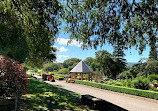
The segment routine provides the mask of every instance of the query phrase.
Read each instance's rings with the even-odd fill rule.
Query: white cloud
[[[65,52],[69,49],[65,49],[64,47],[59,48],[59,51],[61,52]]]
[[[70,39],[58,38],[57,37],[57,42],[61,45],[67,45],[67,44]],[[80,44],[78,41],[74,40],[73,39],[69,45],[71,46],[75,46],[82,47],[80,46],[84,43],[81,42]]]
[[[54,46],[52,46],[57,48],[57,51],[61,52],[65,52],[69,49],[64,48],[63,46],[59,48],[60,47]]]
[[[66,55],[57,55],[57,59],[64,58],[70,57]]]

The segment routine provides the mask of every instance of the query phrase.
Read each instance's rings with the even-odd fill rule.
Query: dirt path
[[[132,111],[158,111],[158,100],[155,100],[141,97],[130,95],[120,93],[116,92],[109,91],[101,89],[95,88],[88,86],[78,84],[68,83],[64,82],[66,81],[60,81],[52,82],[46,81],[47,83],[55,85],[61,87],[65,89],[72,90],[70,91],[76,92],[80,94],[88,94],[96,97],[99,98],[103,99],[119,106],[125,109]],[[35,76],[40,79],[41,77],[39,76]]]

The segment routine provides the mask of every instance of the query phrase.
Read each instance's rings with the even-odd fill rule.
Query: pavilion
[[[88,81],[92,80],[92,78],[93,70],[90,68],[89,67],[85,62],[81,61],[70,71],[71,75],[71,78],[72,80],[76,79],[76,73],[80,73],[81,79],[82,81],[83,79],[83,74],[86,74],[84,73],[88,74],[87,79]]]

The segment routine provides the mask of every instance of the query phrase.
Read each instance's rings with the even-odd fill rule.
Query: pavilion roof
[[[82,72],[83,73],[92,72],[94,71],[90,68],[89,67],[85,62],[81,61],[69,72]]]

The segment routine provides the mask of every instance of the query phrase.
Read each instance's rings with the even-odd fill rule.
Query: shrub
[[[126,71],[124,71],[117,76],[118,79],[124,79],[129,78],[133,78],[132,73],[131,74],[130,70]]]
[[[151,83],[153,80],[157,80],[158,82],[158,75],[154,74],[150,75],[149,74],[148,78]]]
[[[58,77],[58,80],[64,80],[64,77]]]
[[[103,83],[99,83],[88,81],[75,80],[75,83],[86,85],[94,87],[103,89],[108,90],[119,92],[129,94],[140,96],[154,99],[158,99],[158,92],[143,90],[139,89],[131,88],[120,86],[108,85]]]
[[[58,76],[54,76],[54,78],[60,80],[64,80],[64,77]]]
[[[148,79],[136,78],[137,79],[133,80],[133,87],[137,89],[149,90],[150,86],[149,85],[149,80]]]
[[[111,81],[105,81],[104,83],[109,85],[113,85],[120,86],[122,85],[121,82],[113,80],[109,80]]]
[[[67,68],[63,68],[59,70],[59,74],[67,74],[68,73],[68,69]]]
[[[26,84],[27,86],[28,80],[26,77],[26,71],[18,61],[15,61],[11,59],[1,56],[0,57],[0,96],[4,96],[2,97],[8,96],[12,96],[16,95],[19,96],[25,92],[26,90],[27,92]]]
[[[133,87],[132,79],[130,79],[126,78],[125,80],[121,80],[122,86],[129,87]]]

